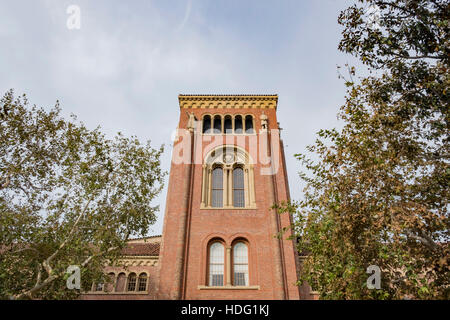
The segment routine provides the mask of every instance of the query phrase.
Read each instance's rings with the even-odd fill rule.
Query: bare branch
[[[50,277],[52,270],[52,269],[50,265],[51,260],[59,253],[59,251],[63,249],[66,244],[70,241],[77,227],[77,226],[83,217],[86,212],[88,207],[92,200],[92,197],[86,204],[84,208],[78,217],[73,226],[65,240],[64,240],[55,252],[45,260],[42,264],[46,270]]]

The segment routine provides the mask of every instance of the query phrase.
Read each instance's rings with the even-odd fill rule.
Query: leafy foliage
[[[308,253],[303,266],[301,281],[308,281],[312,288],[319,291],[322,299],[400,299],[405,298],[450,299],[449,246],[449,128],[449,8],[449,1],[431,0],[391,0],[387,1],[361,0],[340,14],[338,22],[344,27],[339,49],[359,57],[371,70],[373,75],[354,82],[351,67],[346,102],[338,115],[345,125],[342,130],[321,130],[315,143],[307,148],[318,160],[314,161],[304,154],[296,155],[306,169],[300,176],[306,183],[304,199],[296,203],[278,205],[279,212],[291,212],[296,218],[293,228],[299,240],[299,251]],[[382,273],[381,290],[368,290],[366,268],[371,265],[380,266]],[[371,5],[380,9],[376,27],[368,23],[367,9]]]
[[[59,103],[48,112],[35,106],[30,106],[25,95],[16,99],[10,90],[0,100],[4,110],[0,122],[0,298],[11,298],[68,299],[77,297],[81,291],[66,289],[67,268],[70,264],[80,266],[83,289],[90,289],[92,282],[102,278],[102,269],[105,263],[114,261],[130,236],[145,235],[156,219],[155,213],[160,208],[151,204],[162,188],[164,174],[160,168],[160,157],[164,148],[153,149],[148,142],[142,145],[136,137],[128,138],[119,133],[113,140],[106,139],[99,129],[89,130],[73,116],[70,122],[60,116]]]

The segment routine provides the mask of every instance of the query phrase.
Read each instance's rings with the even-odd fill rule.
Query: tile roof
[[[131,243],[126,246],[126,247],[122,249],[121,254],[127,256],[159,256],[160,247],[160,243]]]

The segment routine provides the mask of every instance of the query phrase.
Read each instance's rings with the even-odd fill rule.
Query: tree
[[[361,0],[340,14],[338,22],[343,26],[343,37],[339,45],[340,50],[354,55],[367,65],[372,75],[354,81],[355,69],[350,67],[350,78],[345,80],[348,88],[346,102],[338,115],[344,125],[342,130],[321,130],[315,143],[306,149],[318,160],[314,161],[308,155],[296,154],[307,169],[300,174],[306,185],[304,197],[300,202],[278,205],[279,212],[289,212],[295,215],[294,231],[299,239],[299,250],[309,253],[304,263],[300,282],[306,281],[326,299],[388,299],[417,298],[450,299],[449,203],[450,157],[449,142],[449,19],[449,2],[442,0],[391,0],[387,1]],[[375,264],[381,268],[381,290],[368,290],[366,283],[368,276],[366,268]],[[370,23],[366,9],[371,6],[379,13],[375,23]]]
[[[81,270],[82,289],[90,288],[92,282],[102,280],[102,269],[107,262],[111,263],[117,258],[129,237],[146,234],[150,225],[155,222],[158,206],[152,205],[152,201],[161,191],[165,173],[160,170],[160,158],[164,148],[153,149],[148,142],[142,145],[136,137],[128,138],[119,133],[113,140],[109,140],[97,129],[89,130],[73,116],[69,122],[60,116],[61,110],[58,103],[48,112],[35,106],[30,106],[25,95],[15,99],[12,90],[5,94],[1,100],[3,110],[0,124],[0,299],[68,299],[77,297],[82,291],[66,289],[67,268],[71,265],[78,265]]]

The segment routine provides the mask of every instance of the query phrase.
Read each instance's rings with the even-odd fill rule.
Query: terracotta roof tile
[[[129,244],[124,248],[123,248],[121,253],[124,255],[129,256],[159,256],[160,247],[160,243],[131,243],[133,244]]]

